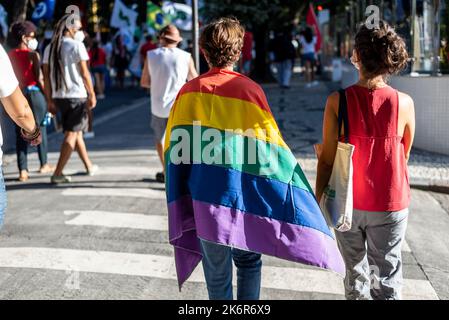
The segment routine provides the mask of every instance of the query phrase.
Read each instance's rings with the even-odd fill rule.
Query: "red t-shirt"
[[[29,86],[37,85],[38,81],[34,73],[32,60],[30,58],[30,50],[12,49],[8,54],[10,59],[16,76],[19,82],[21,88],[25,88]]]
[[[98,48],[94,49],[90,49],[88,53],[89,55],[90,63],[91,67],[96,67],[106,65],[106,52],[101,48]]]
[[[148,41],[144,44],[143,44],[140,50],[140,53],[143,59],[145,58],[148,51],[158,48],[156,47],[158,46],[151,41]]]

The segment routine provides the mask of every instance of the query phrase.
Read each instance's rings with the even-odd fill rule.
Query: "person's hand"
[[[52,99],[48,101],[47,100],[48,110],[51,114],[56,115],[57,113],[57,108],[53,100]]]
[[[95,95],[91,95],[88,97],[87,106],[90,109],[94,109],[96,107],[97,101]]]
[[[22,127],[21,132],[21,134],[22,138],[32,146],[37,146],[41,144],[42,142],[42,136],[40,128],[36,123],[36,126],[33,132],[29,132],[25,131]]]

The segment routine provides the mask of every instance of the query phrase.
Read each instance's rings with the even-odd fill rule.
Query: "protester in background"
[[[104,49],[100,47],[99,41],[95,39],[92,43],[92,46],[89,51],[89,55],[90,67],[91,71],[95,78],[95,87],[98,100],[99,99],[105,99],[105,76],[107,69],[106,53]]]
[[[49,108],[54,115],[58,110],[61,114],[64,137],[58,162],[55,172],[51,179],[51,183],[65,183],[70,182],[71,178],[63,174],[63,170],[72,153],[76,149],[89,175],[93,175],[98,169],[89,158],[83,136],[83,131],[87,131],[88,123],[88,109],[93,109],[97,102],[88,65],[89,55],[83,43],[84,35],[80,19],[73,20],[73,15],[65,15],[56,25],[54,34],[50,44],[44,51],[44,60],[45,93],[49,102]]]
[[[158,48],[157,44],[156,44],[153,42],[153,38],[151,34],[147,34],[145,37],[146,42],[143,45],[140,49],[140,55],[142,64],[143,64],[147,56],[148,51],[150,51]]]
[[[8,43],[10,48],[9,57],[12,63],[19,85],[31,108],[35,117],[36,124],[39,124],[42,136],[42,143],[37,147],[40,164],[40,173],[49,173],[55,169],[48,164],[48,159],[47,155],[48,149],[46,122],[47,118],[47,104],[44,94],[44,85],[41,75],[41,66],[40,57],[37,51],[38,43],[36,39],[36,27],[31,21],[15,22],[11,27],[8,36]],[[29,171],[27,158],[29,143],[21,136],[21,127],[16,124],[16,144],[17,162],[19,170],[19,181],[24,182],[29,179]]]
[[[249,76],[250,72],[251,72],[253,56],[252,52],[253,48],[253,36],[252,32],[248,31],[245,31],[242,50],[242,56],[241,56],[239,68],[241,73],[247,76]]]
[[[316,61],[316,55],[315,48],[317,39],[314,35],[311,27],[307,27],[303,33],[300,37],[300,43],[302,52],[301,57],[301,61],[304,68],[304,72],[306,84],[306,87],[309,88],[319,83],[315,79],[314,68]]]
[[[0,44],[0,101],[6,112],[11,118],[21,129],[21,134],[24,139],[33,146],[39,145],[41,141],[40,126],[36,123],[35,118],[26,98],[23,95],[19,87],[19,84],[15,76],[12,66],[8,57],[2,46]],[[0,169],[0,227],[3,225],[4,213],[7,203],[6,193],[2,169]],[[2,138],[1,127],[0,129],[0,168],[2,161],[2,152],[1,148],[3,140]]]
[[[349,136],[349,143],[355,146],[353,158],[353,213],[351,230],[346,232],[335,232],[346,266],[345,290],[347,299],[401,299],[402,272],[401,247],[405,236],[410,198],[410,190],[407,167],[415,131],[414,103],[410,96],[391,87],[385,82],[385,78],[406,68],[408,57],[405,43],[387,23],[380,21],[378,27],[372,28],[362,25],[355,37],[355,47],[351,60],[359,71],[359,82],[345,90],[348,109],[348,128],[342,128]],[[339,93],[335,92],[328,99],[324,115],[323,134],[324,148],[319,158],[316,188],[317,199],[319,202],[331,176],[338,141],[342,139],[338,126]],[[373,271],[375,279],[374,286],[371,277]]]
[[[103,35],[102,36],[101,48],[105,51],[106,55],[106,64],[105,83],[105,91],[111,87],[112,86],[111,75],[112,63],[113,45],[111,40],[111,36],[108,32],[107,34]]]
[[[130,55],[128,50],[126,46],[123,41],[123,36],[119,34],[115,37],[112,58],[112,64],[116,72],[116,84],[120,89],[124,88],[125,77],[125,73],[128,68],[130,61]]]
[[[159,38],[160,48],[148,51],[142,73],[141,86],[147,88],[151,88],[151,111],[152,113],[151,126],[154,132],[156,147],[162,165],[164,168],[163,146],[166,127],[171,108],[180,89],[186,82],[198,76],[191,54],[176,47],[182,40],[178,29],[173,25],[168,25],[160,31]],[[165,182],[165,175],[163,171],[156,174],[156,180],[161,183]]]
[[[139,84],[142,74],[143,61],[141,60],[141,56],[140,52],[142,47],[144,44],[144,39],[140,39],[136,36],[134,36],[134,42],[133,40],[132,50],[130,50],[130,54],[131,58],[128,69],[129,73],[130,71],[131,81],[131,87],[139,86],[137,85]]]
[[[294,46],[293,46],[291,33],[287,30],[277,33],[275,37],[272,41],[270,45],[271,49],[270,50],[273,54],[275,63],[277,68],[278,78],[279,85],[284,89],[290,89],[290,82],[294,65],[296,54]]]

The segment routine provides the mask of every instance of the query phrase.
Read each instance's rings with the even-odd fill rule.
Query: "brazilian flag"
[[[161,29],[166,25],[170,23],[170,18],[164,14],[163,9],[150,1],[148,1],[147,4],[147,25],[152,29],[157,31]]]

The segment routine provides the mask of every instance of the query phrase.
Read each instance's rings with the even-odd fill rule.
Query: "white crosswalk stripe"
[[[23,248],[0,248],[0,267],[9,268],[25,268],[59,270],[79,272],[88,272],[150,277],[171,280],[176,280],[174,261],[172,257],[155,255],[100,251],[48,248],[21,247]],[[340,276],[324,270],[264,266],[263,271],[262,287],[264,288],[343,295],[343,284]],[[438,299],[437,295],[428,281],[406,279],[403,293],[405,299]],[[190,278],[189,282],[204,282],[202,268],[197,268]]]
[[[64,223],[68,225],[89,226],[95,226],[111,228],[123,228],[147,230],[166,231],[168,230],[168,220],[166,216],[149,215],[132,213],[124,213],[104,211],[64,211],[64,214],[68,216],[75,216]]]
[[[62,193],[63,196],[80,196],[84,197],[88,196],[95,197],[103,196],[108,197],[128,197],[135,198],[158,199],[165,199],[165,192],[161,190],[148,189],[130,188],[93,188],[84,187],[80,188],[71,188],[65,189]]]
[[[75,211],[64,211],[64,215],[78,215],[74,218],[64,223],[71,225],[85,225],[115,228],[123,228],[138,229],[151,230],[168,231],[168,220],[166,216],[151,216],[140,213],[123,213],[107,211],[86,211],[79,210]],[[402,247],[402,252],[412,252],[406,240],[404,241]]]

